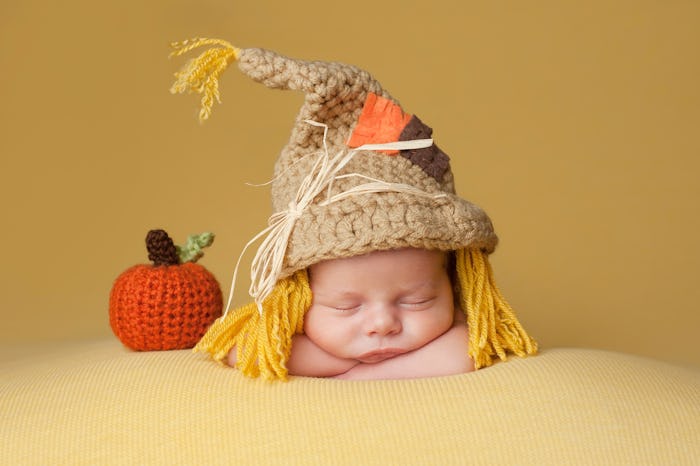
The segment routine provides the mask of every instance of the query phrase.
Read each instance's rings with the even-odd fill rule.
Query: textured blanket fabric
[[[0,464],[86,464],[324,464],[616,464],[696,464],[700,455],[700,371],[633,356],[601,351],[574,349],[545,350],[540,356],[504,363],[473,373],[448,377],[400,381],[354,382],[294,377],[289,383],[271,383],[243,378],[239,373],[187,351],[133,353],[112,340],[67,346],[38,353],[2,358],[0,386]]]

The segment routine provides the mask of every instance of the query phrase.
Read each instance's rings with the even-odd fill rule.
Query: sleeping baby
[[[290,375],[361,380],[430,377],[457,374],[488,366],[513,354],[520,356],[536,354],[537,344],[524,330],[496,285],[488,257],[498,243],[491,221],[482,209],[456,195],[449,158],[432,140],[432,129],[412,114],[408,114],[368,72],[344,63],[296,60],[264,49],[239,49],[222,40],[200,39],[174,44],[176,56],[201,46],[211,46],[177,73],[172,92],[203,92],[200,119],[208,119],[213,101],[218,97],[218,77],[235,60],[243,73],[268,87],[301,91],[306,95],[287,142],[276,162],[271,188],[273,212],[266,227],[254,240],[262,239],[252,263],[250,294],[254,301],[229,312],[235,274],[226,313],[212,325],[194,349],[208,353],[217,361],[226,361],[248,376],[283,381]]]

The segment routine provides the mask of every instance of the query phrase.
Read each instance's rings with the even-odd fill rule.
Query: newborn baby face
[[[355,257],[325,261],[311,266],[309,271],[313,302],[304,319],[304,333],[319,347],[336,357],[358,360],[365,363],[375,363],[420,348],[449,330],[454,321],[454,307],[452,287],[446,266],[446,254],[442,252],[408,248],[399,250],[381,251]]]

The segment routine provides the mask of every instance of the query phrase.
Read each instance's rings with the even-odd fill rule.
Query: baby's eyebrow
[[[436,282],[432,280],[422,281],[422,282],[406,286],[399,291],[402,296],[407,296],[419,294],[423,295],[432,293],[439,288]]]
[[[319,296],[323,298],[343,299],[347,299],[356,297],[357,293],[351,290],[347,290],[335,288],[331,288],[330,290],[324,290],[314,293],[315,296]]]
[[[432,275],[428,277],[421,277],[420,279],[416,278],[415,280],[409,280],[408,282],[413,288],[426,287],[437,287],[440,281],[439,277],[435,275]]]

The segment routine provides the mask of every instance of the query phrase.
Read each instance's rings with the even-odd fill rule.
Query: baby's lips
[[[356,358],[360,361],[364,363],[377,363],[397,356],[406,353],[406,350],[398,348],[385,348],[371,351],[364,353]]]

